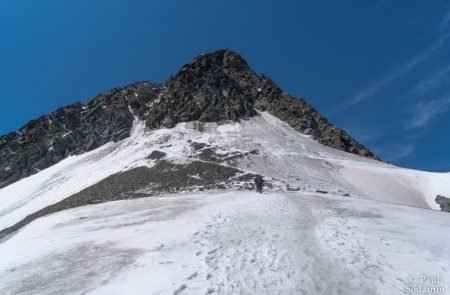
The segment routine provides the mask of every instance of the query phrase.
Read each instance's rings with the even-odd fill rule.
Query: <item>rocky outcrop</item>
[[[238,54],[228,50],[220,50],[196,58],[188,64],[184,65],[178,73],[163,84],[154,84],[147,82],[138,82],[122,88],[117,88],[96,97],[85,104],[77,103],[60,109],[49,115],[33,120],[16,132],[0,137],[0,188],[5,186],[57,163],[68,156],[92,150],[110,141],[118,141],[129,136],[135,116],[144,121],[149,129],[170,128],[178,123],[196,120],[204,122],[217,122],[227,120],[237,121],[258,115],[257,111],[267,111],[284,121],[300,132],[308,135],[323,144],[340,150],[378,160],[376,156],[342,130],[334,126],[302,99],[295,98],[282,91],[273,81],[252,71],[245,60]]]
[[[435,199],[435,200],[438,205],[440,205],[441,211],[448,212],[450,212],[450,198],[445,197],[440,195],[436,195],[438,196]]]
[[[16,132],[0,137],[0,188],[24,177],[28,176],[46,168],[73,154],[78,154],[95,149],[110,141],[118,141],[129,136],[134,117],[130,111],[135,105],[136,93],[140,93],[142,100],[151,95],[152,86],[148,83],[136,83],[125,88],[115,89],[94,98],[86,104],[77,103],[61,108],[50,114],[31,121]]]

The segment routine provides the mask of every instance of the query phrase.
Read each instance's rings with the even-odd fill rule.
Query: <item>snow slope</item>
[[[238,152],[248,155],[229,164],[243,171],[261,174],[274,186],[262,196],[242,192],[190,194],[114,202],[71,209],[38,219],[14,234],[0,241],[0,294],[148,294],[199,294],[211,292],[222,294],[399,294],[411,277],[422,275],[438,276],[448,285],[450,259],[448,254],[450,214],[425,209],[439,209],[433,198],[438,194],[450,197],[450,174],[415,171],[360,157],[326,147],[297,132],[267,112],[258,117],[238,123],[232,122],[225,124],[191,122],[178,124],[175,128],[145,132],[143,123],[136,120],[130,138],[117,143],[111,143],[88,153],[68,158],[51,167],[0,190],[0,230],[13,225],[32,213],[62,200],[110,175],[139,166],[152,166],[156,163],[146,157],[154,150],[165,151],[167,161],[183,164],[199,159],[198,151],[192,146],[192,142],[209,144],[219,154]],[[329,194],[318,194],[318,190]]]
[[[450,254],[447,250],[450,246],[450,215],[439,212],[398,205],[388,205],[373,201],[335,196],[320,197],[303,192],[257,194],[253,192],[241,193],[222,193],[184,194],[174,197],[146,198],[86,206],[57,213],[37,220],[0,245],[0,253],[4,254],[0,264],[0,294],[280,294],[402,294],[412,278],[423,275],[440,277],[439,286],[450,286]]]
[[[171,129],[162,129],[151,132],[145,132],[143,123],[136,120],[131,137],[117,143],[110,143],[100,148],[85,154],[70,157],[47,169],[4,188],[0,189],[0,230],[16,223],[31,213],[62,200],[79,191],[94,184],[112,174],[139,166],[152,166],[154,162],[145,158],[154,150],[158,149],[167,153],[169,160],[178,163],[185,163],[195,158],[195,152],[189,145],[189,141],[211,144],[218,147],[218,153],[237,151],[247,152],[259,149],[259,155],[242,159],[236,166],[242,170],[262,174],[268,179],[272,178],[277,188],[285,190],[287,186],[305,191],[322,190],[345,193],[365,198],[426,208],[440,209],[434,200],[437,194],[450,195],[450,174],[430,173],[405,169],[339,151],[322,145],[297,132],[281,121],[267,113],[262,113],[260,117],[238,123],[233,123],[218,125],[214,123],[201,124],[197,122],[182,123]]]

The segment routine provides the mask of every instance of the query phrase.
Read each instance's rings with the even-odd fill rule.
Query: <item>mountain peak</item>
[[[172,87],[178,87],[182,84],[189,87],[198,88],[205,84],[210,84],[211,87],[222,87],[228,84],[226,80],[234,81],[239,80],[243,81],[255,75],[246,61],[240,54],[227,49],[222,49],[213,52],[197,56],[188,63],[183,66],[176,75],[170,78],[167,84]]]
[[[239,53],[232,51],[228,49],[221,49],[216,51],[197,56],[189,63],[185,65],[181,68],[180,72],[190,71],[194,71],[198,72],[203,71],[208,71],[209,69],[216,70],[234,71],[236,72],[249,71],[250,67],[246,61]]]
[[[0,187],[4,186],[44,169],[71,155],[90,151],[111,141],[118,141],[129,137],[135,116],[144,121],[148,129],[173,128],[177,123],[190,121],[209,122],[238,121],[254,117],[265,111],[285,122],[297,131],[307,135],[322,144],[339,150],[378,160],[376,156],[346,133],[332,124],[302,99],[295,98],[283,91],[272,81],[264,76],[258,76],[238,53],[228,50],[219,50],[214,52],[198,56],[182,67],[178,73],[163,84],[156,84],[145,82],[135,83],[123,88],[116,88],[92,99],[86,104],[75,104],[58,110],[48,116],[41,117],[17,132],[0,139]]]

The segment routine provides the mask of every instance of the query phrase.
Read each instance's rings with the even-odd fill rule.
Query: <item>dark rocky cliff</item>
[[[374,154],[357,142],[344,131],[334,126],[302,99],[295,98],[284,92],[271,80],[252,71],[245,60],[238,54],[228,50],[221,50],[197,57],[190,63],[183,66],[179,72],[162,84],[154,84],[146,82],[138,82],[122,88],[117,88],[94,98],[86,104],[76,103],[60,109],[49,115],[33,120],[16,132],[0,137],[0,188],[53,165],[68,156],[92,150],[110,141],[118,141],[129,136],[135,115],[146,122],[148,129],[170,128],[181,122],[197,120],[205,122],[216,122],[226,120],[238,121],[258,115],[257,110],[266,111],[286,122],[295,129],[330,147],[369,158],[378,159]]]

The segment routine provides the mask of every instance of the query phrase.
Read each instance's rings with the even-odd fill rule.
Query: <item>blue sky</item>
[[[383,158],[402,166],[433,171],[450,171],[450,4],[447,0],[322,1],[318,0],[302,1],[221,1],[199,0],[192,1],[98,0],[59,1],[55,0],[6,0],[0,2],[0,34],[2,41],[0,48],[0,135],[17,129],[32,119],[75,101],[83,101],[112,88],[143,80],[162,82],[196,55],[222,48],[228,48],[240,52],[257,73],[269,76],[291,95],[304,98],[329,119]]]

